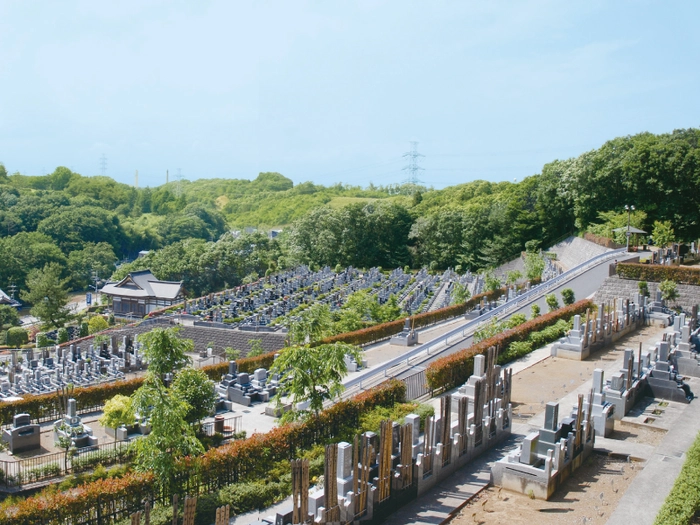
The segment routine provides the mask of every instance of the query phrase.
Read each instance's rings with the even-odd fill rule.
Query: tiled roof
[[[131,272],[119,282],[107,282],[101,290],[101,293],[108,295],[113,295],[138,298],[144,298],[149,297],[173,300],[180,294],[182,287],[182,281],[178,282],[168,281],[161,281],[157,279],[150,270],[142,270],[135,272]]]

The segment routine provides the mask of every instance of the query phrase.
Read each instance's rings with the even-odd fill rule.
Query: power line
[[[419,157],[425,157],[417,151],[417,141],[411,141],[411,150],[402,156],[409,159],[409,164],[401,169],[409,172],[409,178],[403,181],[403,183],[418,185],[423,183],[423,181],[419,180],[417,176],[419,171],[423,171],[425,169],[418,165],[418,161]]]

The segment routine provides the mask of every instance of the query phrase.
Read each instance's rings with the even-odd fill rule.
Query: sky
[[[254,179],[259,172],[276,171],[299,183],[370,185],[401,183],[409,178],[407,153],[415,140],[420,154],[418,180],[436,188],[477,180],[518,180],[540,172],[546,162],[580,155],[615,137],[643,132],[662,133],[700,125],[700,31],[700,2],[518,0],[514,1],[254,1],[124,1],[116,2],[3,0],[0,4],[0,160],[11,174],[44,175],[61,164],[85,176],[103,173],[123,183],[134,184],[137,169],[140,187],[164,184],[168,169],[171,179],[226,178]]]

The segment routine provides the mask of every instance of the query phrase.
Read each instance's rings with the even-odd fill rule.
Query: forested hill
[[[436,270],[457,265],[472,269],[496,265],[519,253],[527,240],[538,239],[544,246],[575,229],[605,233],[627,221],[624,204],[633,204],[639,211],[632,215],[633,224],[650,232],[658,221],[669,221],[677,239],[689,241],[700,237],[700,130],[690,129],[659,135],[646,133],[618,138],[576,158],[548,163],[540,173],[517,183],[476,181],[440,190],[404,186],[359,188],[340,185],[327,187],[306,183],[295,185],[279,173],[262,173],[253,180],[206,179],[139,189],[102,177],[83,177],[61,166],[48,176],[11,175],[0,165],[0,288],[5,289],[12,283],[23,288],[29,271],[53,262],[74,289],[83,289],[95,268],[102,278],[113,273],[115,260],[134,256],[139,250],[155,250],[145,258],[120,268],[118,276],[131,269],[150,266],[159,278],[183,280],[192,294],[238,284],[245,276],[300,263],[388,267],[428,265]],[[262,230],[283,226],[285,233],[274,241],[260,235],[223,235],[230,230],[243,230],[250,225]]]

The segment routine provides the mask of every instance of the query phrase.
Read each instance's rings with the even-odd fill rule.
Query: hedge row
[[[34,420],[44,420],[51,417],[59,417],[58,408],[58,395],[54,393],[36,395],[26,395],[20,400],[0,403],[0,424],[4,425],[12,423],[15,414],[28,413]],[[71,396],[76,399],[78,409],[97,408],[102,407],[110,399],[118,394],[129,396],[143,384],[144,378],[140,377],[132,379],[105,383],[92,386],[76,388]],[[269,368],[274,358],[274,352],[255,357],[238,359],[239,371],[251,373],[258,368]],[[202,371],[211,379],[218,382],[224,374],[228,373],[228,363],[224,363],[202,367]]]
[[[540,331],[553,324],[560,319],[567,319],[574,315],[583,313],[589,308],[593,308],[593,303],[589,300],[582,300],[573,304],[534,318],[512,329],[508,330],[447,356],[438,359],[430,364],[426,371],[427,385],[433,390],[443,389],[448,390],[456,387],[466,382],[473,372],[473,359],[475,355],[482,354],[491,346],[496,346],[503,349],[513,342],[526,340],[529,334]]]
[[[691,523],[700,509],[700,433],[686,453],[686,458],[681,471],[674,484],[668,496],[655,519],[654,525],[685,525]]]
[[[95,481],[64,492],[56,492],[43,497],[32,497],[15,504],[4,505],[0,514],[0,524],[5,525],[15,524],[20,525],[40,524],[89,523],[107,522],[110,515],[120,518],[128,515],[142,508],[144,499],[153,497],[154,476],[150,473],[129,473],[122,477]]]
[[[405,384],[397,380],[390,380],[349,400],[340,402],[321,412],[318,417],[276,428],[265,434],[259,434],[210,450],[201,456],[185,458],[177,465],[176,485],[180,494],[193,494],[214,492],[232,483],[254,481],[263,477],[280,461],[295,458],[300,450],[342,438],[347,439],[359,425],[360,416],[378,406],[390,406],[405,401]],[[140,474],[129,474],[121,478],[96,481],[69,491],[30,497],[20,502],[7,504],[0,509],[0,525],[26,525],[40,523],[44,525],[75,524],[90,522],[96,523],[97,516],[101,515],[103,520],[110,515],[118,519],[141,508],[143,498],[155,494],[155,481],[152,473]]]
[[[495,300],[506,292],[503,288],[498,290],[475,295],[464,303],[448,306],[434,311],[418,314],[411,317],[412,326],[419,328],[431,325],[441,321],[463,315],[482,302],[482,300],[491,301]],[[388,338],[399,333],[403,330],[405,319],[380,324],[356,331],[335,335],[319,341],[314,345],[327,344],[333,344],[339,342],[355,345],[361,345],[371,343]]]
[[[618,276],[627,279],[657,282],[668,280],[683,284],[700,285],[700,268],[694,268],[674,266],[644,264],[624,263],[618,263],[616,271]]]

